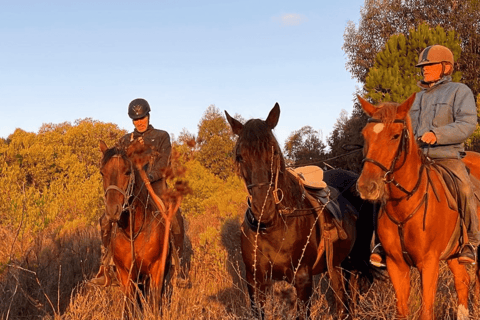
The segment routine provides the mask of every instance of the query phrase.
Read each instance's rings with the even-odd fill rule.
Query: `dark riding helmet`
[[[149,105],[147,101],[145,99],[139,98],[130,102],[128,110],[128,114],[131,119],[136,120],[140,119],[148,115],[151,110]]]

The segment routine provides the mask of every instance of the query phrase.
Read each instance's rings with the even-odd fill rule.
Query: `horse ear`
[[[357,97],[364,111],[368,116],[372,117],[372,116],[377,110],[377,109],[374,105],[370,103],[366,100],[361,97],[362,96],[357,95]]]
[[[100,149],[103,154],[105,154],[105,152],[108,148],[108,147],[104,141],[100,140],[99,145]]]
[[[226,116],[229,123],[231,127],[234,134],[239,135],[243,129],[243,124],[229,115],[227,111],[225,111]]]
[[[267,123],[267,125],[270,129],[274,129],[276,126],[278,122],[280,114],[280,107],[278,103],[279,102],[277,102],[272,109],[269,114],[265,122]]]
[[[415,101],[416,93],[413,93],[412,95],[399,106],[397,108],[397,117],[400,119],[404,119],[409,112],[414,101]]]

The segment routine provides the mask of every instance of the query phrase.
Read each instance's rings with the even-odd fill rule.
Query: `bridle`
[[[271,174],[271,178],[269,182],[263,182],[252,184],[246,185],[247,190],[249,194],[247,201],[249,208],[251,208],[251,201],[252,197],[251,190],[254,188],[259,188],[265,186],[269,186],[269,189],[274,186],[274,190],[272,191],[275,202],[275,204],[281,203],[284,197],[282,189],[278,189],[278,181],[280,170],[280,158],[279,154],[275,155],[274,150],[274,146],[272,146]],[[276,167],[276,170],[273,168]],[[275,175],[274,173],[275,170]]]
[[[394,158],[391,163],[390,168],[388,168],[376,160],[369,158],[364,158],[362,163],[369,162],[377,166],[385,172],[383,180],[386,184],[392,183],[400,190],[406,194],[408,200],[418,189],[420,184],[423,171],[425,166],[423,162],[422,163],[419,174],[419,177],[416,184],[413,189],[409,191],[399,184],[394,177],[394,173],[401,168],[405,164],[406,158],[409,152],[409,132],[406,123],[405,119],[395,119],[392,123],[399,123],[403,125],[400,141],[397,151]],[[381,119],[369,118],[367,123],[382,123]],[[403,154],[404,156],[404,160],[400,167],[396,168],[397,162]]]
[[[129,200],[130,198],[133,194],[133,190],[135,182],[135,175],[133,169],[133,165],[130,160],[126,160],[129,162],[130,166],[130,170],[129,181],[125,190],[124,190],[120,188],[116,185],[109,185],[105,190],[104,195],[106,198],[108,191],[113,190],[118,192],[122,194],[124,198],[124,201],[122,207],[122,212],[130,209]],[[116,157],[120,157],[120,155],[114,155],[112,158]]]

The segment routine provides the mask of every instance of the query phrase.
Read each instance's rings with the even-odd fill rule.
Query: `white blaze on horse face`
[[[373,132],[375,132],[377,134],[381,132],[381,130],[382,132],[385,126],[383,123],[377,123],[373,128]]]

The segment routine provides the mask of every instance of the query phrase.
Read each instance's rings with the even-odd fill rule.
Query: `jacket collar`
[[[432,88],[435,88],[444,83],[447,83],[452,81],[452,77],[449,75],[447,75],[445,76],[437,81],[438,82],[433,83],[433,86],[431,83],[427,83],[422,80],[422,81],[417,82],[417,85],[424,90],[429,91],[434,89]]]
[[[134,134],[137,135],[143,135],[154,129],[152,125],[150,123],[149,125],[145,131],[141,133],[135,128],[134,130]]]

